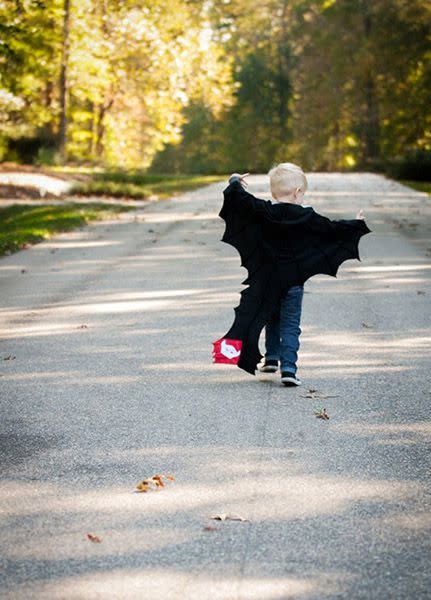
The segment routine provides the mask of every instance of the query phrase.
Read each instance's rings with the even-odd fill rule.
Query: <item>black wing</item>
[[[245,191],[239,182],[234,182],[224,192],[224,203],[219,215],[225,222],[225,229],[222,241],[234,247],[240,253],[241,263],[248,271],[248,278],[242,283],[250,285],[241,292],[241,302],[235,309],[235,319],[225,338],[244,341],[238,363],[239,367],[253,374],[262,356],[258,346],[260,333],[271,317],[284,289],[289,286],[302,284],[309,278],[320,273],[336,276],[339,266],[348,259],[359,259],[358,245],[361,237],[370,231],[363,220],[341,221],[331,221],[309,209],[299,210],[301,218],[275,219],[271,202],[258,199]],[[287,206],[286,211],[297,213],[296,209]]]
[[[225,222],[225,230],[221,241],[233,246],[239,253],[241,260],[241,265],[247,269],[249,277],[242,283],[250,283],[250,278],[265,266],[264,256],[259,242],[262,216],[266,213],[269,202],[258,199],[245,191],[239,182],[234,182],[224,190],[224,202],[219,215]]]

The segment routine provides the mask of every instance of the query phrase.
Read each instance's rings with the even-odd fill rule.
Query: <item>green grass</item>
[[[109,218],[119,212],[133,209],[134,205],[114,204],[68,202],[61,205],[14,205],[2,208],[0,203],[0,256],[19,250],[30,243],[35,243],[48,238],[58,232],[71,230],[92,220]],[[84,169],[68,169],[67,174],[84,176],[85,181],[78,182],[72,191],[72,195],[95,196],[106,196],[119,198],[144,199],[151,196],[161,198],[169,197],[177,193],[196,188],[225,179],[221,176],[181,175],[150,175],[138,170],[132,171]],[[58,169],[59,174],[63,171]]]
[[[411,187],[416,190],[428,193],[430,196],[431,194],[431,182],[416,181],[406,180],[401,180],[401,183],[410,187]]]
[[[93,220],[98,219],[110,218],[118,213],[133,208],[121,205],[109,205],[98,203],[81,204],[77,203],[66,203],[62,205],[40,205],[36,206],[26,205],[16,205],[0,208],[0,255],[8,254],[16,251],[31,243],[35,243],[48,238],[57,233],[71,230]]]
[[[143,199],[153,196],[164,198],[192,189],[225,179],[221,176],[183,175],[151,175],[138,171],[105,171],[93,173],[89,181],[77,183],[72,190],[72,194],[89,196],[96,195],[137,199]]]

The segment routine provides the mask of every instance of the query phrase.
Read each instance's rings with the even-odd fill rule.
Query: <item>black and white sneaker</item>
[[[276,372],[278,369],[278,361],[279,360],[265,359],[264,363],[260,369],[261,372],[272,373]]]
[[[282,372],[281,376],[281,380],[282,384],[289,387],[300,386],[302,382],[298,379],[294,373],[285,371],[286,372]]]

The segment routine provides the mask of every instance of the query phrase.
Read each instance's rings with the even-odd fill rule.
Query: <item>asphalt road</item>
[[[373,174],[312,174],[307,202],[332,218],[352,218],[362,206],[372,233],[361,240],[362,262],[347,261],[336,279],[321,275],[306,284],[299,370],[304,385],[296,390],[280,386],[278,375],[251,376],[234,367],[211,364],[211,342],[227,332],[244,275],[234,249],[220,242],[224,224],[217,217],[224,184],[215,184],[172,200],[152,204],[117,221],[93,224],[0,260],[1,544],[1,598],[206,600],[359,599],[418,599],[430,597],[430,323],[430,202],[427,196]],[[136,483],[157,473],[171,473],[176,479],[158,492],[134,493]],[[268,184],[264,176],[254,176],[249,190],[265,198]],[[233,513],[248,521],[214,521],[211,515]],[[313,411],[326,407],[330,421],[317,420]],[[87,540],[87,533],[100,537],[100,543]]]

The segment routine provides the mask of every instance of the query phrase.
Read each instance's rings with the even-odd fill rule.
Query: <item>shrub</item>
[[[431,181],[431,151],[417,149],[408,152],[402,157],[388,161],[386,169],[387,173],[394,178],[415,181]]]

